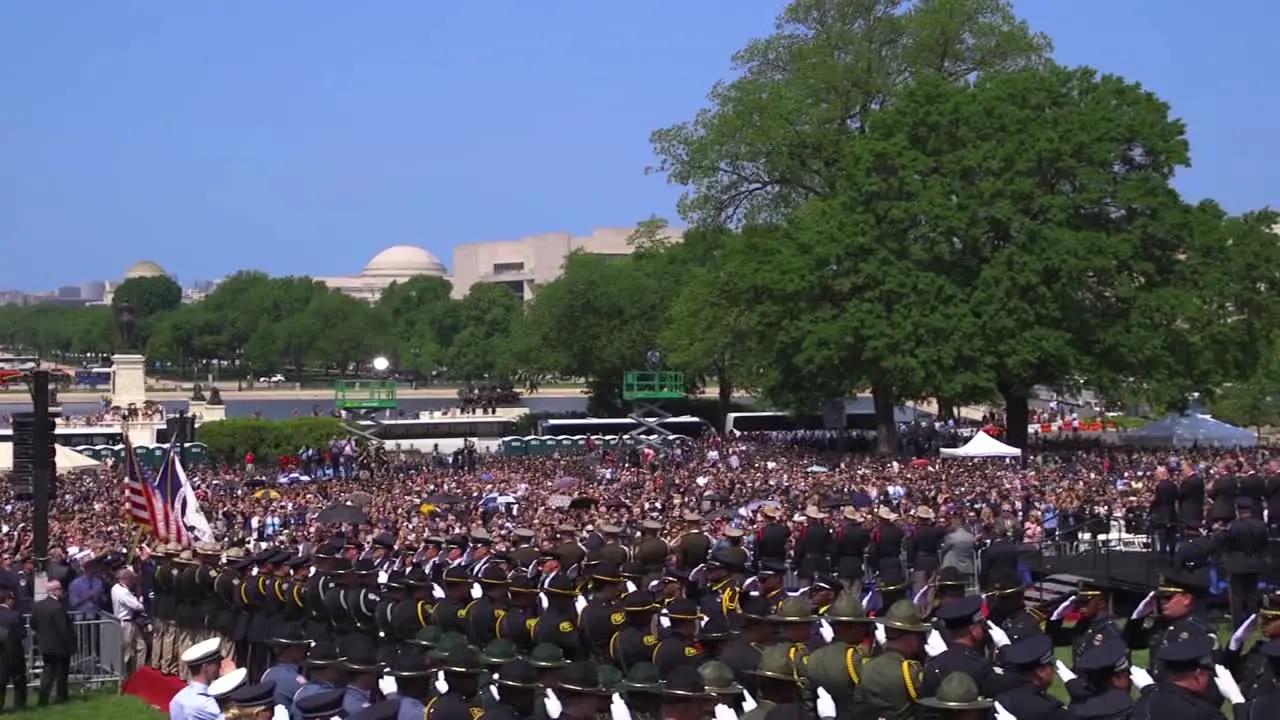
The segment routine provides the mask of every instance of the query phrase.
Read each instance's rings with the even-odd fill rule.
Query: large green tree
[[[176,281],[166,275],[129,278],[114,289],[111,300],[113,306],[118,307],[127,302],[132,305],[138,317],[142,320],[175,310],[182,303],[182,290]]]

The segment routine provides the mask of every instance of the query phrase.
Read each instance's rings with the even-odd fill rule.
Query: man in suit
[[[34,633],[35,642],[43,661],[38,693],[38,704],[43,706],[48,703],[51,689],[55,692],[56,702],[65,702],[68,697],[68,677],[71,657],[76,653],[76,637],[73,625],[66,607],[63,586],[58,580],[49,580],[47,586],[47,597],[34,604],[31,617],[31,627]]]
[[[1205,485],[1203,477],[1196,473],[1195,467],[1186,462],[1183,466],[1183,476],[1179,484],[1178,521],[1185,526],[1192,523],[1199,525],[1205,521]]]
[[[12,684],[14,689],[14,697],[11,709],[20,710],[26,707],[28,686],[24,643],[25,635],[25,625],[22,615],[15,610],[15,594],[18,589],[17,578],[8,572],[0,574],[0,707],[3,707],[7,685]]]
[[[1161,467],[1155,471],[1156,484],[1151,503],[1149,507],[1153,547],[1157,553],[1172,557],[1179,533],[1177,517],[1178,489],[1165,468]]]
[[[966,581],[971,581],[975,578],[976,570],[975,538],[969,530],[964,526],[962,517],[958,514],[952,516],[950,520],[950,531],[943,539],[939,548],[942,568],[950,567],[955,568]]]

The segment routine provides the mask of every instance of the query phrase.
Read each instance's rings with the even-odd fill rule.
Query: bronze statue
[[[115,318],[119,344],[118,352],[136,352],[140,349],[137,342],[137,319],[134,307],[126,300],[115,307]]]
[[[193,389],[193,393],[190,399],[193,402],[205,402],[206,400],[202,387],[200,383],[195,383]]]
[[[207,405],[219,406],[224,404],[220,395],[220,391],[216,386],[212,386],[207,401]]]

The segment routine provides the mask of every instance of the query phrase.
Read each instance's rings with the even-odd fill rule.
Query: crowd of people
[[[1017,598],[1009,607],[1024,608],[1015,563],[1002,563],[994,549],[1019,542],[1068,541],[1092,520],[1123,517],[1159,537],[1172,519],[1193,514],[1194,500],[1179,497],[1200,484],[1204,534],[1233,519],[1214,509],[1218,494],[1258,495],[1258,517],[1280,518],[1268,508],[1280,493],[1246,479],[1278,474],[1266,452],[1153,451],[1070,443],[1038,447],[1024,462],[891,459],[833,452],[825,439],[746,435],[688,444],[647,461],[600,447],[575,455],[508,458],[481,452],[465,463],[431,455],[389,453],[372,472],[285,484],[238,467],[188,469],[216,536],[210,544],[183,551],[140,538],[122,519],[118,479],[89,474],[62,477],[50,527],[55,565],[67,568],[68,603],[81,611],[97,605],[127,619],[155,617],[157,627],[131,634],[127,650],[134,661],[212,681],[207,667],[180,659],[178,651],[209,634],[221,638],[217,651],[258,678],[286,646],[255,630],[295,621],[308,641],[327,636],[343,654],[352,634],[380,636],[374,619],[324,617],[325,581],[345,590],[349,574],[357,590],[423,602],[441,618],[439,590],[467,606],[457,590],[501,585],[501,610],[517,606],[519,581],[546,597],[556,575],[572,581],[565,594],[604,603],[627,618],[626,589],[656,593],[652,609],[676,629],[671,602],[690,600],[703,618],[687,639],[701,649],[695,667],[716,656],[708,611],[719,601],[732,637],[766,637],[742,605],[762,593],[770,605],[754,618],[817,653],[830,642],[816,639],[825,620],[841,638],[882,625],[890,642],[866,645],[857,662],[881,656],[918,625],[895,601],[907,600],[932,627],[948,623],[932,599],[950,585]],[[904,715],[835,683],[797,683],[790,691],[807,712],[815,709],[814,687],[825,687],[842,719],[872,707],[884,717],[928,716],[916,696]],[[165,568],[192,569],[192,590],[210,592],[201,619],[231,613],[226,623],[177,619],[165,611]],[[30,571],[29,509],[5,497],[4,558],[19,577]],[[720,657],[757,708],[793,701],[750,669]],[[242,606],[221,597],[213,582],[220,576],[269,579],[284,606],[249,591]],[[1013,645],[1050,620],[1046,617],[993,617]],[[596,660],[625,672],[635,669],[590,647],[563,650],[566,660]],[[793,593],[805,600],[809,615],[779,620],[782,604]],[[357,522],[330,522],[321,514],[343,504],[361,514]],[[398,643],[375,643],[383,669],[416,633]],[[730,568],[735,594],[716,587],[716,565]],[[640,548],[659,538],[666,549],[639,564]],[[528,659],[545,638],[530,636],[515,651]],[[676,665],[655,663],[661,682],[677,682]],[[929,691],[956,690],[961,680],[936,677]],[[603,561],[599,552],[613,545],[626,547],[627,556]],[[422,619],[418,627],[436,625],[455,644],[458,628]],[[375,607],[378,601],[340,595],[339,604]],[[115,587],[138,599],[138,612],[122,605]],[[460,645],[484,649],[491,639],[481,633]],[[611,595],[603,578],[617,578],[627,588]],[[1250,616],[1266,599],[1254,596],[1241,611]],[[1170,482],[1175,485],[1172,515],[1163,511]],[[270,614],[267,626],[250,622],[256,609]],[[1032,710],[1005,708],[1019,718],[1042,717]],[[861,619],[847,622],[829,614],[838,608]],[[929,678],[929,658],[919,656],[920,669]],[[298,672],[297,683],[312,683],[311,673]],[[653,634],[664,649],[667,627]],[[1075,607],[1073,628],[1085,628]],[[373,706],[377,688],[364,688]]]

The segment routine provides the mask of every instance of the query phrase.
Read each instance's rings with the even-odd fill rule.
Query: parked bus
[[[539,424],[539,434],[543,436],[586,436],[597,437],[626,435],[643,426],[638,422],[629,418],[579,418],[575,419],[552,419],[542,420]],[[714,428],[704,419],[693,416],[679,416],[658,421],[659,427],[671,433],[692,438],[696,438],[708,432],[714,432]]]

